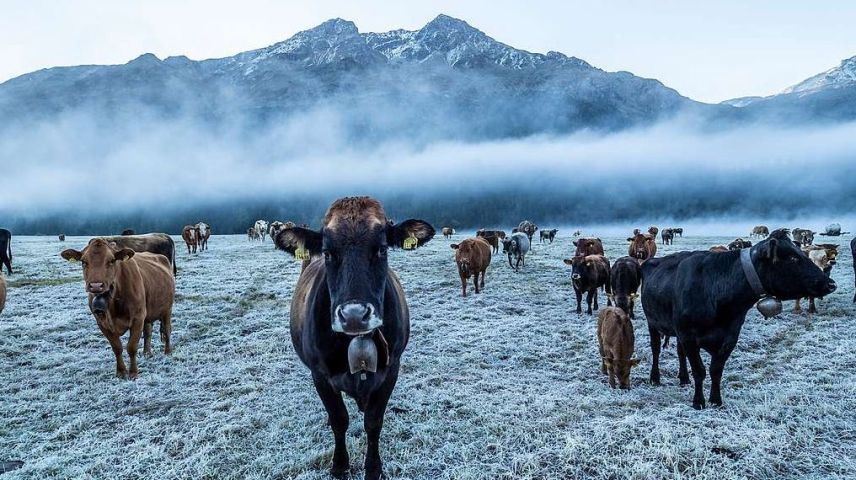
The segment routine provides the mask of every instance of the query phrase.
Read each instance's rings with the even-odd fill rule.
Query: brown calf
[[[480,288],[484,288],[485,273],[491,261],[491,247],[485,239],[480,237],[467,239],[458,244],[451,244],[450,247],[456,251],[455,258],[462,285],[462,296],[466,297],[466,288],[468,279],[473,275],[473,281],[476,294],[480,293]],[[492,237],[495,241],[498,237]]]
[[[802,247],[802,251],[807,255],[812,262],[828,276],[830,276],[833,267],[837,262],[838,248],[838,244],[820,244],[816,245],[810,245]],[[815,302],[815,297],[809,297],[809,313],[817,313]],[[803,298],[797,298],[795,302],[794,312],[802,312],[800,303]]]
[[[200,234],[199,228],[195,225],[184,225],[182,232],[182,237],[186,244],[188,250],[188,254],[197,252],[197,247],[199,242]]]
[[[727,247],[723,245],[717,245],[712,247],[708,250],[711,252],[718,253],[722,253],[727,252],[729,251],[728,247]]]
[[[138,377],[137,353],[140,336],[144,337],[144,354],[150,357],[153,321],[160,320],[160,335],[165,353],[170,354],[171,314],[175,292],[175,283],[169,260],[164,255],[147,253],[136,253],[130,248],[115,248],[102,238],[93,238],[82,251],[70,249],[63,251],[61,255],[64,259],[81,261],[83,269],[83,275],[90,308],[102,333],[109,341],[116,359],[116,377],[134,379]],[[130,370],[127,369],[123,360],[121,336],[130,330],[127,349],[130,360]]]
[[[606,307],[599,313],[597,333],[601,358],[601,372],[608,375],[609,386],[616,388],[616,376],[621,389],[630,389],[630,368],[638,365],[640,360],[631,358],[634,352],[634,332],[632,322],[624,311],[616,307]]]
[[[597,238],[579,238],[573,241],[573,244],[576,248],[574,256],[604,255],[604,248],[601,239]]]
[[[647,234],[636,233],[635,236],[627,239],[630,243],[628,251],[628,255],[637,259],[640,263],[655,256],[657,251],[657,243],[654,237]]]

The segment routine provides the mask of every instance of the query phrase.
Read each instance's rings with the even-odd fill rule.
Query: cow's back
[[[148,252],[165,256],[174,267],[175,261],[175,248],[173,239],[169,235],[162,233],[151,233],[150,234],[107,237],[103,237],[106,241],[116,243],[117,246],[124,248],[129,248],[137,252]]]
[[[174,301],[175,291],[175,280],[173,276],[170,262],[164,255],[145,252],[141,252],[134,255],[130,261],[135,261],[142,278],[142,285],[145,290],[147,320],[161,319],[163,314],[171,310]]]
[[[674,329],[673,314],[676,292],[681,292],[681,286],[676,284],[676,273],[681,262],[694,255],[703,252],[681,252],[659,258],[651,258],[642,263],[642,303],[644,311],[649,323],[658,327],[662,333],[674,335]]]

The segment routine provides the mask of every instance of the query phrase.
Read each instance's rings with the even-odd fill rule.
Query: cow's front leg
[[[594,289],[592,293],[593,301],[593,308],[596,312],[599,308],[598,297],[598,293],[597,289]]]
[[[365,480],[379,480],[383,474],[383,468],[379,450],[379,441],[387,404],[398,378],[399,368],[397,363],[390,367],[387,373],[387,380],[370,396],[364,418],[364,425],[367,436],[367,449],[365,463]]]
[[[338,479],[347,478],[350,470],[349,457],[346,444],[346,434],[349,424],[349,419],[348,412],[340,394],[336,393],[325,379],[313,373],[313,382],[317,392],[328,414],[328,422],[333,432],[335,444],[331,472],[332,476]]]
[[[736,341],[727,341],[720,347],[719,351],[711,354],[710,374],[711,378],[711,387],[709,399],[710,404],[717,407],[722,406],[721,387],[721,380],[725,365],[736,344]]]
[[[127,350],[129,355],[130,363],[129,379],[136,380],[138,376],[137,353],[141,336],[142,336],[145,322],[145,315],[138,317],[132,321],[129,338],[127,346]]]
[[[592,302],[593,298],[592,291],[590,290],[586,292],[586,300],[587,308],[586,313],[590,315],[592,314]]]
[[[581,305],[582,301],[582,291],[580,290],[575,286],[574,288],[575,292],[576,300],[576,306],[577,304],[576,313],[581,315],[582,311]]]
[[[115,357],[116,365],[116,377],[125,379],[129,375],[123,359],[123,352],[121,340],[121,336],[105,329],[99,326],[103,334],[110,344]]]
[[[479,284],[479,273],[477,270],[473,276],[474,288],[476,294],[480,293]]]
[[[661,385],[661,380],[659,368],[659,358],[661,350],[661,338],[660,334],[656,329],[649,325],[649,331],[650,343],[652,354],[652,362],[650,374],[650,380],[653,385]]]
[[[705,401],[703,393],[703,384],[706,373],[705,368],[700,353],[700,349],[693,339],[687,339],[679,336],[678,341],[681,342],[690,364],[693,376],[695,390],[693,400],[693,408],[699,410],[705,408]]]
[[[676,346],[677,352],[679,359],[679,372],[678,376],[680,385],[682,386],[689,385],[689,375],[687,365],[687,357],[683,349],[681,342],[678,341]]]
[[[815,303],[815,297],[809,297],[809,308],[808,312],[814,314],[812,313],[817,313],[817,311]]]

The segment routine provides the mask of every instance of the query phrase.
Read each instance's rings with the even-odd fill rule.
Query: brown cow
[[[650,226],[648,230],[648,234],[652,237],[656,238],[659,232],[659,231],[658,227],[654,226]]]
[[[717,245],[712,247],[708,250],[711,252],[718,253],[728,252],[729,251],[728,247],[727,247],[723,245]]]
[[[144,252],[165,255],[171,262],[174,276],[177,272],[175,257],[176,255],[175,244],[171,236],[164,233],[148,233],[150,234],[106,237],[100,237],[119,248],[129,248],[139,253]]]
[[[571,259],[563,259],[564,263],[572,267],[572,283],[576,297],[577,313],[581,313],[582,294],[586,293],[587,314],[591,315],[594,310],[598,310],[597,289],[603,287],[607,294],[607,305],[612,306],[609,298],[612,294],[610,278],[610,263],[603,255],[590,255],[588,256],[576,256]]]
[[[600,238],[579,238],[573,241],[573,244],[576,248],[574,256],[604,255],[604,250],[602,242]]]
[[[485,239],[477,237],[464,240],[459,244],[451,244],[450,247],[456,251],[455,258],[462,285],[462,296],[466,298],[466,286],[468,280],[472,275],[476,294],[480,293],[480,288],[484,288],[485,273],[491,261],[491,247]],[[491,238],[498,240],[496,236]]]
[[[196,225],[184,225],[182,232],[182,237],[186,244],[188,252],[188,254],[197,252],[197,248],[200,235],[200,231]]]
[[[0,312],[1,314],[6,304],[7,287],[5,277],[1,271],[0,274]]]
[[[838,244],[820,244],[804,246],[800,249],[808,256],[811,261],[829,277],[833,267],[837,262],[838,248]],[[809,313],[817,313],[815,302],[815,297],[809,297]],[[803,298],[797,298],[795,302],[794,312],[802,312],[800,303]]]
[[[483,240],[489,244],[492,248],[493,253],[498,253],[499,251],[500,237],[494,235],[489,236],[485,236],[477,237]]]
[[[445,239],[450,239],[455,232],[455,230],[451,227],[442,227],[441,231]]]
[[[628,251],[628,255],[637,259],[640,263],[655,256],[657,251],[657,243],[655,239],[648,234],[636,233],[635,236],[627,239],[630,243]]]
[[[630,389],[630,368],[639,365],[639,360],[632,358],[634,351],[634,332],[631,320],[624,311],[616,307],[607,307],[599,313],[597,333],[601,358],[601,372],[608,375],[609,386],[616,388],[616,376],[621,389]]]
[[[140,337],[144,338],[144,356],[152,355],[151,340],[153,321],[160,320],[160,335],[166,355],[171,352],[170,338],[172,309],[175,292],[175,281],[171,271],[169,259],[162,255],[144,252],[140,254],[129,248],[116,248],[102,238],[93,238],[82,251],[67,249],[60,254],[64,259],[80,261],[83,268],[83,275],[90,308],[101,331],[110,343],[116,359],[116,377],[134,379],[138,377],[137,354]],[[130,370],[127,369],[123,360],[121,338],[129,329],[130,334],[127,346],[130,362]]]

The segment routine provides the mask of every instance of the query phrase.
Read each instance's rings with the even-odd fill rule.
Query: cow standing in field
[[[740,250],[746,248],[750,248],[753,242],[744,240],[742,238],[738,238],[731,242],[727,246],[728,251],[735,251]]]
[[[755,236],[763,238],[769,236],[770,232],[768,227],[764,225],[760,225],[753,227],[751,234],[750,232],[750,237],[755,237]]]
[[[657,243],[654,237],[650,235],[641,233],[637,232],[634,236],[627,239],[630,243],[628,250],[628,255],[637,259],[640,263],[654,257],[657,251]]]
[[[611,388],[616,388],[616,378],[621,389],[630,389],[630,374],[631,368],[639,364],[639,360],[633,358],[635,340],[632,322],[624,310],[614,307],[606,307],[598,316],[597,334],[601,359],[601,372],[608,375],[608,381]]]
[[[531,245],[534,234],[538,229],[536,225],[530,221],[524,220],[518,225],[517,230],[519,232],[525,233]]]
[[[654,226],[650,226],[647,232],[649,236],[656,240],[657,234],[658,236],[659,231],[658,227]]]
[[[452,235],[456,234],[455,233],[455,229],[451,227],[445,226],[447,227],[442,227],[441,231],[445,239],[451,239]]]
[[[60,242],[64,242],[65,240],[65,234],[59,234],[58,238]]]
[[[590,315],[599,308],[597,297],[597,288],[604,287],[608,296],[612,294],[610,282],[610,266],[608,260],[602,255],[590,255],[586,256],[576,256],[571,259],[565,259],[564,263],[572,267],[572,282],[576,297],[576,313],[582,314],[581,304],[583,292],[587,294],[586,302],[587,306],[586,313]],[[609,299],[606,304],[611,305]]]
[[[153,321],[160,321],[160,335],[166,355],[170,353],[171,315],[175,292],[175,280],[170,268],[169,259],[163,255],[147,253],[137,253],[129,248],[115,248],[103,238],[95,238],[81,251],[70,249],[63,251],[61,255],[64,259],[80,261],[83,268],[83,275],[90,309],[101,331],[109,341],[116,359],[116,377],[136,379],[138,375],[137,352],[141,335],[144,340],[144,355],[152,356],[151,341]],[[125,367],[121,337],[130,330],[127,346],[131,369]]]
[[[0,229],[0,271],[5,264],[8,275],[12,275],[12,261],[11,242],[12,236],[10,231],[6,229]]]
[[[264,242],[268,231],[268,222],[261,220],[257,220],[254,225],[256,231],[257,237],[261,242]]]
[[[197,253],[197,250],[199,238],[199,232],[198,228],[194,225],[185,225],[182,230],[182,237],[186,244],[188,252],[188,254],[193,253]]]
[[[799,245],[804,246],[810,245],[813,243],[815,232],[807,229],[796,228],[791,231],[793,241]]]
[[[254,227],[250,227],[247,231],[247,236],[249,241],[255,240],[256,231]]]
[[[201,251],[208,250],[207,244],[211,234],[211,230],[209,225],[203,222],[199,222],[196,226],[199,235],[198,239],[199,249]]]
[[[681,227],[677,227],[679,228],[672,228],[673,233],[678,236],[682,237],[683,232],[683,228]]]
[[[420,245],[428,242],[436,233],[431,225],[421,220],[406,220],[395,225],[389,224],[381,203],[367,197],[354,197],[336,200],[327,212],[320,232],[301,228],[284,230],[274,240],[277,247],[292,254],[299,249],[307,249],[313,259],[302,272],[295,288],[290,311],[290,327],[292,343],[299,358],[311,371],[314,385],[328,415],[328,421],[335,438],[332,471],[334,477],[345,478],[351,468],[346,443],[349,415],[341,393],[351,396],[365,416],[366,443],[365,478],[373,480],[381,478],[383,471],[379,448],[380,435],[387,404],[398,377],[401,357],[408,342],[410,331],[409,309],[398,277],[388,266],[388,247],[401,248],[406,239],[415,238]]]
[[[609,276],[614,305],[622,310],[630,316],[630,318],[635,318],[634,310],[637,293],[642,281],[642,270],[638,261],[632,257],[627,256],[617,259],[611,268]]]
[[[497,236],[500,240],[506,238],[506,233],[502,230],[489,230],[481,229],[476,232],[476,237],[484,237]]]
[[[747,312],[762,296],[771,295],[783,300],[791,300],[803,296],[824,296],[836,290],[835,282],[825,276],[790,239],[787,230],[775,230],[765,240],[748,249],[723,253],[701,251],[676,253],[662,258],[650,259],[643,264],[642,304],[648,323],[652,353],[651,383],[660,385],[659,359],[661,335],[677,336],[679,362],[679,378],[682,385],[690,383],[686,364],[689,359],[695,385],[693,408],[704,408],[703,382],[706,374],[700,353],[702,348],[711,355],[710,371],[711,383],[709,402],[717,406],[722,404],[720,384],[725,364],[736,345]]]
[[[172,267],[173,275],[177,274],[176,259],[176,248],[172,237],[164,233],[148,233],[150,234],[106,237],[99,237],[118,248],[129,248],[139,253],[145,252],[162,255],[168,258]]]
[[[122,237],[123,236],[131,236],[136,235],[135,230],[131,229],[126,229],[121,232]]]
[[[838,244],[821,244],[817,245],[811,245],[800,248],[809,258],[825,275],[830,276],[832,268],[837,262],[838,248]],[[809,297],[809,313],[817,313],[815,301],[815,297]],[[794,312],[801,312],[801,298],[797,298],[795,302]]]
[[[485,236],[475,237],[483,240],[488,243],[491,247],[493,253],[498,253],[499,251],[500,237],[493,235]]]
[[[1,270],[0,272],[0,312],[1,314],[5,306],[7,293],[7,286],[5,278]]]
[[[552,244],[558,231],[557,229],[546,230],[548,231],[541,230],[540,233],[540,241],[542,244],[546,238],[548,240],[550,244]]]
[[[503,253],[507,254],[509,265],[513,268],[515,272],[518,272],[521,265],[525,266],[525,256],[530,249],[530,244],[528,236],[523,232],[516,232],[508,238],[502,240],[503,248]],[[512,265],[512,257],[515,261]]]
[[[668,229],[663,229],[660,234],[661,234],[662,241],[664,245],[669,245],[673,244],[674,234],[673,230],[666,228]]]
[[[576,247],[574,256],[604,255],[604,250],[602,240],[599,238],[578,238],[571,243]]]
[[[466,298],[466,286],[469,279],[472,275],[476,295],[480,292],[480,288],[483,289],[485,284],[485,273],[491,261],[491,248],[485,239],[477,237],[475,238],[467,239],[458,244],[451,244],[450,247],[456,251],[455,256],[455,260],[457,265],[462,287],[462,296]]]

